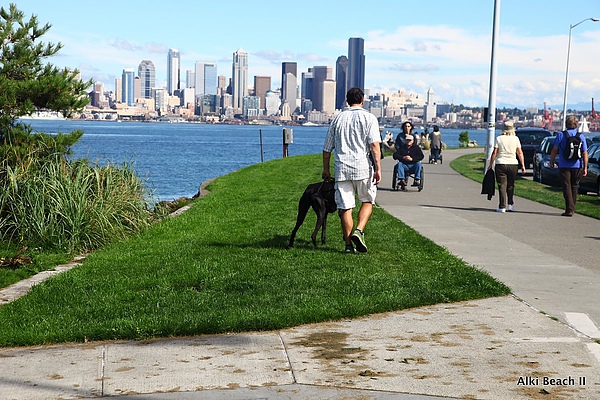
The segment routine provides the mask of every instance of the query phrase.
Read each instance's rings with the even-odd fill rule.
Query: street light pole
[[[565,79],[564,94],[563,106],[562,125],[563,132],[566,128],[567,101],[569,71],[570,55],[571,42],[572,32],[573,28],[588,20],[595,22],[600,21],[600,19],[591,17],[592,18],[587,18],[573,25],[570,25],[568,44],[567,56],[566,67]]]
[[[490,163],[494,145],[495,135],[496,109],[496,84],[497,62],[495,56],[497,48],[497,38],[499,29],[500,11],[500,6],[501,0],[494,0],[494,14],[492,36],[491,59],[489,97],[488,101],[487,130],[488,130],[486,148],[486,156],[485,165],[483,173],[485,174]]]

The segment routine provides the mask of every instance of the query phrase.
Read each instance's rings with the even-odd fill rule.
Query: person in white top
[[[323,149],[323,166],[322,179],[331,180],[330,165],[331,153],[335,150],[334,162],[335,180],[335,199],[341,221],[346,253],[354,253],[354,244],[358,252],[368,252],[364,239],[364,229],[371,215],[377,191],[377,185],[381,179],[380,148],[381,136],[377,118],[362,107],[364,102],[364,92],[359,88],[351,88],[347,93],[346,98],[349,106],[336,116],[331,123],[327,133]],[[356,229],[352,231],[354,224],[352,213],[355,206],[355,192],[361,204]]]
[[[497,212],[515,211],[514,206],[514,181],[518,171],[519,164],[521,165],[522,173],[525,174],[525,163],[520,141],[515,132],[514,123],[511,121],[505,121],[501,136],[497,136],[495,146],[490,161],[488,169],[491,169],[495,161],[495,173],[498,186],[499,196],[499,206]]]

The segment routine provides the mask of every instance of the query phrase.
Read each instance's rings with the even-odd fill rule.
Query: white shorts
[[[349,181],[335,181],[335,199],[337,207],[340,210],[354,209],[356,205],[355,193],[361,203],[373,203],[374,205],[377,191],[377,187],[371,178],[367,178],[363,180]]]

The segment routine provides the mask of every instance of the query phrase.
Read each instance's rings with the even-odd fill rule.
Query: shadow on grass
[[[248,248],[282,249],[286,249],[289,242],[289,236],[280,235],[276,235],[271,238],[253,243],[241,243],[237,244],[213,242],[208,244],[209,246],[217,248],[222,247],[235,247],[243,249]],[[339,253],[343,247],[343,243],[340,240],[340,249],[333,248],[326,244],[322,245],[319,238],[317,242],[317,246],[315,247],[310,239],[297,238],[295,240],[294,245],[290,250],[296,249],[299,250],[310,250],[326,252]]]

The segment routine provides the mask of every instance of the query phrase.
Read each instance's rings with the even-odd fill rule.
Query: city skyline
[[[136,68],[142,60],[151,60],[155,65],[157,86],[167,86],[166,55],[169,48],[179,49],[181,56],[180,66],[182,74],[193,69],[196,61],[216,61],[218,74],[231,78],[231,54],[241,47],[248,53],[248,78],[251,82],[254,76],[271,76],[273,90],[281,87],[281,62],[296,62],[299,76],[313,66],[324,65],[335,68],[337,58],[348,53],[348,37],[364,37],[365,69],[365,87],[371,94],[404,91],[424,95],[430,87],[435,87],[436,101],[475,106],[486,106],[488,97],[493,0],[478,2],[431,0],[425,8],[414,2],[383,1],[375,8],[353,0],[337,5],[306,1],[286,18],[279,15],[279,2],[265,0],[257,10],[238,1],[231,1],[225,10],[217,5],[183,1],[175,8],[165,10],[159,1],[144,2],[144,18],[134,18],[136,5],[108,0],[99,7],[94,3],[84,3],[67,0],[58,7],[31,0],[24,0],[16,5],[27,17],[36,14],[40,23],[50,23],[53,27],[42,39],[47,42],[61,42],[64,46],[59,55],[50,60],[54,65],[80,69],[83,79],[92,78],[111,89],[124,68]],[[497,103],[525,107],[562,104],[569,25],[591,17],[600,17],[600,5],[594,0],[575,0],[568,2],[558,0],[538,1],[502,0],[498,48]],[[591,97],[600,97],[600,78],[596,66],[600,61],[600,24],[588,21],[573,29],[569,82],[569,104],[591,103]]]

